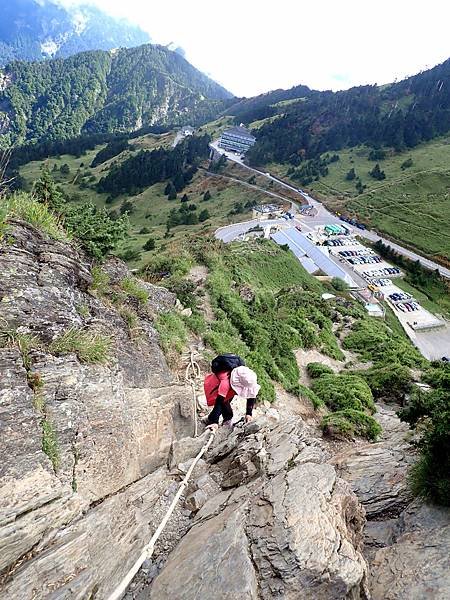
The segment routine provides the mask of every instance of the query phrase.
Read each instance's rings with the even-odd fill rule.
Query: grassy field
[[[131,201],[133,209],[129,217],[131,226],[129,236],[118,249],[118,254],[131,250],[140,252],[140,259],[131,262],[132,266],[138,267],[156,253],[162,250],[168,245],[178,241],[185,242],[190,235],[210,234],[218,227],[250,218],[251,212],[248,208],[237,214],[231,214],[237,204],[273,202],[274,198],[260,191],[216,177],[208,176],[204,170],[200,169],[176,200],[169,201],[164,194],[165,183],[157,183],[135,196],[119,196],[111,204],[106,204],[107,194],[98,194],[94,186],[109,168],[111,162],[126,159],[130,154],[130,150],[94,168],[89,167],[96,154],[103,146],[98,147],[79,158],[69,155],[49,158],[45,163],[41,161],[31,162],[21,168],[20,173],[25,180],[27,189],[31,189],[34,181],[41,175],[44,164],[48,167],[54,179],[75,202],[91,201],[98,207],[106,206],[109,211],[119,212],[123,201]],[[197,205],[197,213],[207,208],[211,217],[204,222],[194,225],[182,225],[172,228],[167,236],[166,231],[166,221],[172,208],[181,206],[180,198],[185,192],[188,197],[188,203]],[[132,141],[136,151],[143,148],[152,149],[160,145],[168,146],[173,142],[174,134],[165,134],[160,136],[152,135],[143,136]],[[144,251],[142,247],[151,236],[156,242],[156,250]],[[211,195],[210,201],[203,201],[203,194],[208,189]],[[64,175],[60,170],[61,166],[66,164],[69,168],[69,173]],[[276,191],[263,180],[268,190]]]
[[[392,153],[378,163],[386,175],[386,180],[378,181],[372,178],[369,173],[376,163],[368,160],[370,149],[363,147],[342,150],[338,152],[340,160],[328,166],[329,174],[314,182],[308,187],[334,211],[351,213],[359,216],[371,226],[383,233],[432,258],[440,259],[444,263],[450,259],[450,136],[445,136],[402,153],[396,154]],[[358,196],[355,186],[355,180],[351,181],[346,180],[346,175],[351,168],[355,169],[356,176],[360,178],[363,185],[367,186],[364,192]],[[271,172],[286,179],[287,165],[271,164],[266,167]],[[412,166],[402,170],[402,164],[411,157]]]

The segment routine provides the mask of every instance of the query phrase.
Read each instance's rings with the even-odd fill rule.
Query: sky
[[[64,4],[91,3],[113,15],[127,18],[148,32],[154,43],[167,44],[171,42],[184,48],[187,60],[238,96],[251,96],[278,88],[288,88],[301,83],[315,89],[345,89],[355,85],[392,82],[429,68],[450,57],[450,37],[448,30],[450,19],[450,3],[445,0],[380,0],[376,2],[364,0],[230,0],[217,2],[205,0],[57,0]]]

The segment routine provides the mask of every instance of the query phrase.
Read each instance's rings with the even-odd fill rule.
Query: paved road
[[[291,190],[295,191],[311,205],[317,209],[318,213],[315,218],[308,218],[308,223],[314,227],[314,222],[318,225],[329,223],[340,222],[336,216],[325,208],[323,204],[313,198],[305,192],[301,192],[295,187],[271,175],[257,169],[255,169],[244,164],[241,157],[229,152],[225,152],[226,156],[232,161],[236,162],[250,171],[266,177]],[[398,244],[384,238],[374,230],[361,230],[350,227],[354,233],[371,241],[376,241],[380,239],[382,242],[389,245],[400,254],[415,261],[418,261],[425,267],[432,270],[438,269],[441,275],[450,279],[450,270],[403,247]],[[225,153],[222,149],[218,148],[217,143],[214,142],[210,144],[218,153]],[[304,224],[303,217],[301,223]]]
[[[236,237],[243,233],[244,233],[256,225],[260,225],[265,227],[281,223],[286,223],[286,221],[282,219],[268,220],[262,220],[255,219],[251,220],[226,226],[220,228],[215,231],[215,236],[219,239],[226,243],[233,241]]]

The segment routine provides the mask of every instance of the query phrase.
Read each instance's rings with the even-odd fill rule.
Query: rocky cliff
[[[173,306],[176,298],[165,290],[147,285],[149,299],[144,309],[138,308],[141,333],[138,340],[132,342],[126,322],[114,306],[89,291],[92,284],[91,270],[84,256],[71,246],[46,239],[39,232],[23,223],[14,223],[3,243],[0,255],[0,311],[3,346],[0,350],[0,404],[1,408],[0,473],[0,568],[2,572],[2,598],[43,598],[58,590],[59,597],[87,598],[96,588],[103,593],[126,567],[150,532],[144,514],[162,491],[163,476],[157,469],[166,463],[172,440],[192,433],[191,410],[185,390],[174,381],[158,343],[158,337],[151,320],[152,316]],[[51,342],[63,332],[74,329],[108,335],[112,342],[111,357],[106,364],[82,363],[75,353],[50,353]],[[112,262],[104,266],[112,288],[129,275],[123,264]],[[133,298],[125,298],[123,303],[133,305]]]
[[[106,599],[130,568],[159,523],[177,489],[178,481],[206,439],[194,438],[190,389],[174,380],[160,347],[153,321],[160,312],[174,309],[177,299],[163,288],[139,282],[140,295],[130,284],[131,275],[121,261],[111,260],[94,271],[84,255],[73,246],[49,239],[25,223],[12,222],[0,248],[0,420],[0,599]],[[155,549],[126,594],[126,599],[153,600],[327,599],[399,599],[448,598],[450,583],[446,564],[450,541],[449,512],[412,502],[406,482],[407,467],[413,457],[406,430],[390,407],[380,407],[377,417],[385,431],[378,443],[331,443],[322,437],[310,410],[297,409],[293,399],[258,409],[253,423],[236,426],[231,435],[220,429],[209,453],[198,463],[188,488]],[[108,339],[106,356],[91,348]]]

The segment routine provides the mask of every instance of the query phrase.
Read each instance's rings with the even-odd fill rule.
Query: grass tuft
[[[121,288],[126,292],[128,296],[136,299],[142,305],[146,304],[149,298],[149,294],[146,289],[142,287],[136,279],[132,277],[127,277],[121,281]]]
[[[181,354],[187,342],[188,334],[186,326],[181,316],[174,312],[170,312],[159,315],[155,324],[156,328],[160,335],[161,344],[169,363],[173,364],[178,356]]]
[[[66,331],[54,340],[52,342],[49,347],[49,351],[54,354],[62,354],[75,353],[81,362],[90,363],[105,363],[109,358],[111,347],[111,338],[95,332],[86,331],[73,327]]]
[[[61,241],[68,241],[69,237],[63,228],[60,220],[46,205],[39,202],[27,193],[19,192],[4,200],[3,215],[2,223],[5,223],[7,218],[18,218],[24,220],[52,238]],[[3,230],[4,224],[1,228]]]
[[[43,435],[42,440],[42,449],[47,455],[51,461],[55,472],[59,466],[60,462],[60,457],[58,443],[55,429],[47,418],[42,421],[42,431]]]
[[[94,266],[91,271],[92,281],[89,289],[92,291],[96,291],[100,296],[104,296],[108,293],[110,285],[110,279],[109,275],[98,266]]]

